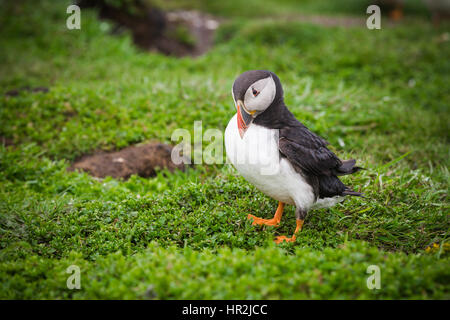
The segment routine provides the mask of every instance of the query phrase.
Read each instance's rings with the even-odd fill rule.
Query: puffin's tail
[[[361,170],[364,170],[364,168],[356,166],[355,167],[356,161],[357,160],[351,159],[349,160],[344,160],[342,161],[342,165],[338,168],[336,174],[340,176],[341,175],[346,175],[355,173]]]
[[[363,197],[364,199],[364,194],[359,192],[354,191],[347,187],[346,188],[342,193],[342,195],[356,196]]]
[[[352,174],[361,170],[364,170],[364,168],[356,166],[355,167],[356,161],[357,160],[351,159],[349,160],[344,160],[343,159],[342,164],[338,169],[338,175],[345,175]],[[364,194],[353,190],[346,186],[345,185],[345,189],[342,193],[342,195],[356,196],[363,197],[364,197]]]

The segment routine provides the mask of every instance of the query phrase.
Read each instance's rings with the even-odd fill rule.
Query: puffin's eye
[[[257,89],[252,88],[252,92],[255,97],[259,94],[259,91],[255,90]]]

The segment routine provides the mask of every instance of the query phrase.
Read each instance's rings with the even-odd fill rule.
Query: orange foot
[[[257,217],[251,214],[250,214],[246,217],[249,219],[253,219],[252,225],[261,225],[274,226],[278,226],[280,222],[281,221],[274,218],[270,219],[265,219]]]
[[[297,219],[296,222],[296,228],[292,237],[280,236],[279,236],[274,240],[276,244],[279,244],[283,242],[283,241],[290,242],[295,242],[296,238],[296,233],[300,231],[301,231],[303,224],[304,221],[300,219]]]
[[[279,201],[278,207],[274,216],[272,219],[265,219],[257,217],[253,215],[249,214],[247,218],[249,219],[253,219],[253,221],[252,225],[261,225],[274,226],[278,226],[281,220],[282,215],[284,207],[284,203],[280,202]]]
[[[283,242],[283,241],[290,242],[295,242],[296,238],[294,234],[293,236],[289,238],[290,237],[282,236],[277,236],[275,240],[273,241],[277,244],[279,244]]]

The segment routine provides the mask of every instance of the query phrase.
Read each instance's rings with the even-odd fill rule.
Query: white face
[[[276,88],[274,80],[270,76],[259,80],[252,84],[247,90],[244,97],[244,106],[247,111],[255,111],[255,115],[259,114],[265,110],[270,106],[274,99],[276,94]]]

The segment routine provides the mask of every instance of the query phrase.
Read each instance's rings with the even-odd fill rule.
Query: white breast
[[[230,121],[225,132],[225,144],[228,161],[232,163],[239,173],[248,181],[265,194],[279,201],[289,204],[295,205],[307,211],[314,204],[315,199],[312,187],[308,184],[302,176],[296,172],[288,160],[280,156],[278,148],[278,130],[267,128],[251,123],[242,140],[238,131],[236,115]]]

